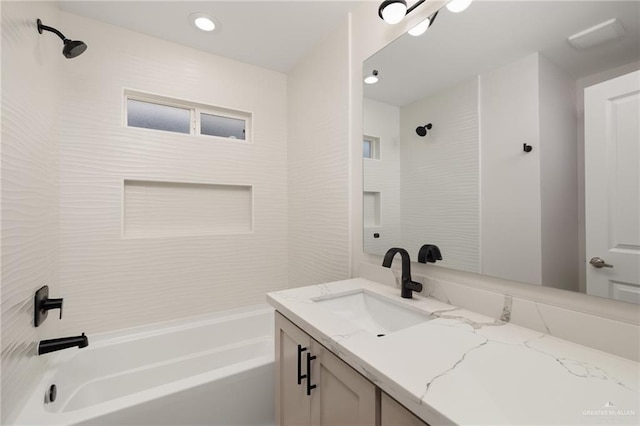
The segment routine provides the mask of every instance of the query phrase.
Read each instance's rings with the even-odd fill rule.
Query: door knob
[[[592,257],[589,263],[595,267],[597,268],[601,268],[605,267],[609,268],[613,268],[613,265],[609,264],[606,263],[605,260],[599,257]]]

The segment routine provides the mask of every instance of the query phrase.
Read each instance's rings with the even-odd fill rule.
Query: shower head
[[[419,136],[423,137],[427,134],[428,130],[430,130],[432,129],[432,125],[433,124],[429,123],[424,126],[420,126],[416,128],[416,132]]]
[[[68,39],[59,31],[55,28],[43,25],[40,19],[37,19],[37,29],[40,34],[42,34],[43,30],[52,32],[57,35],[62,39],[64,45],[63,50],[63,55],[67,58],[74,58],[80,55],[87,49],[87,45],[83,42],[78,40],[72,40]]]
[[[84,42],[76,40],[68,40],[68,39],[64,41],[63,55],[67,58],[73,58],[78,56],[84,52],[87,48],[87,46]]]

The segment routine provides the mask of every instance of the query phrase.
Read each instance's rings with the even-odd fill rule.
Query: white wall
[[[576,115],[574,83],[570,77],[542,55],[536,53],[481,76],[482,184],[482,273],[524,282],[578,291],[578,204]],[[530,153],[523,152],[524,142],[534,147]]]
[[[302,286],[345,278],[349,277],[351,242],[349,227],[349,213],[350,209],[349,188],[350,177],[349,162],[349,108],[350,102],[348,82],[344,77],[349,72],[348,25],[346,20],[325,40],[303,58],[288,75],[288,161],[289,253],[289,282],[291,286]],[[360,142],[360,162],[362,162],[362,142]],[[361,247],[361,238],[357,244]]]
[[[401,225],[400,208],[401,204],[400,195],[400,147],[400,109],[395,106],[365,98],[363,105],[363,126],[365,135],[379,138],[380,150],[379,159],[363,159],[363,191],[379,192],[380,196],[380,225],[375,227],[365,225],[364,236],[364,246],[366,252],[384,255],[388,249],[401,243]],[[378,233],[380,238],[374,238],[374,233]]]
[[[65,298],[65,317],[61,324],[63,335],[85,331],[89,334],[265,302],[265,292],[287,287],[287,80],[284,74],[208,54],[62,11],[61,24],[66,33],[87,42],[88,49],[82,56],[63,62],[60,104],[60,296]],[[124,179],[172,182],[253,185],[253,232],[227,235],[149,236],[145,238],[122,238],[123,183]],[[124,127],[122,91],[126,88],[216,106],[220,106],[253,113],[253,144],[189,135]]]
[[[578,262],[578,219],[577,127],[575,84],[574,80],[544,56],[538,55],[539,86],[540,169],[541,217],[541,255],[542,285],[574,291],[579,291]]]
[[[2,213],[1,228],[1,323],[2,345],[1,384],[2,390],[0,423],[7,424],[17,414],[16,410],[29,395],[31,388],[39,379],[44,367],[45,359],[36,356],[35,342],[54,333],[59,324],[55,313],[39,328],[33,328],[33,297],[36,290],[45,284],[50,286],[53,298],[59,295],[57,230],[58,214],[57,157],[57,110],[56,105],[59,83],[59,67],[65,59],[61,54],[62,45],[58,37],[49,33],[39,35],[36,29],[36,19],[41,18],[46,25],[56,26],[59,22],[59,13],[52,3],[21,2],[2,2],[2,117],[1,150]]]
[[[401,130],[401,189],[402,245],[416,259],[420,247],[425,244],[436,244],[440,249],[444,258],[437,265],[473,272],[480,272],[480,162],[478,96],[478,79],[474,78],[434,94],[401,108],[400,118]],[[425,137],[417,136],[415,128],[432,122],[432,128]]]
[[[541,285],[542,277],[540,268],[541,257],[540,168],[538,89],[538,54],[534,54],[480,76],[481,145],[482,243],[482,274]],[[533,146],[533,152],[523,153],[524,142]]]

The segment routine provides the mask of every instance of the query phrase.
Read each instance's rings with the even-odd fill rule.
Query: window
[[[130,91],[125,91],[126,109],[126,126],[187,134],[210,136],[235,140],[250,141],[250,126],[252,117],[250,113],[207,105],[191,103],[159,96]]]
[[[181,108],[141,101],[133,99],[127,99],[127,110],[128,126],[190,134],[191,125],[191,113],[189,109]]]
[[[204,135],[219,136],[228,138],[245,140],[246,121],[242,119],[228,117],[203,113],[200,113],[200,133]]]
[[[365,135],[363,138],[363,158],[374,159],[378,159],[380,158],[379,154],[379,150],[380,142],[379,138]]]

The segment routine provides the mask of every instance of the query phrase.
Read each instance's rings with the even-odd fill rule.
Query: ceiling
[[[466,11],[456,14],[441,10],[431,28],[419,38],[405,35],[367,60],[364,65],[363,73],[379,70],[380,83],[365,86],[365,96],[391,105],[404,106],[428,95],[519,59],[535,52],[539,52],[576,79],[640,60],[640,1],[602,1],[475,1]],[[622,38],[583,50],[572,48],[567,41],[567,37],[612,18],[618,18],[627,33]]]
[[[59,1],[62,10],[214,54],[286,73],[311,49],[347,18],[347,13],[360,6],[363,1],[310,1],[306,0],[286,1],[252,1],[237,0],[231,1]],[[220,30],[209,33],[198,30],[189,23],[188,16],[195,12],[209,13],[220,22]]]

